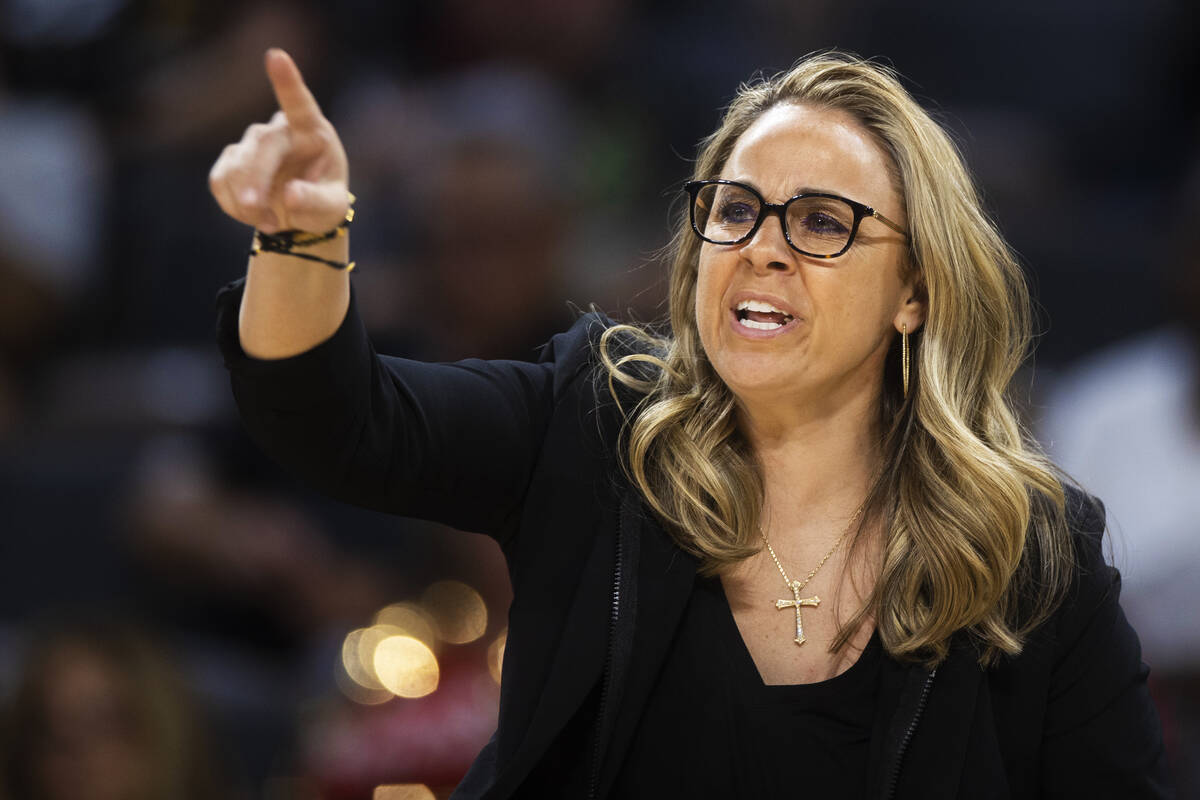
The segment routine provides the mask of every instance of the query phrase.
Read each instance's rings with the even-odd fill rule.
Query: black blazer
[[[376,355],[353,306],[332,339],[295,358],[263,362],[245,356],[236,339],[240,281],[222,290],[218,300],[218,337],[245,425],[259,444],[285,467],[334,497],[370,508],[433,520],[495,537],[505,553],[514,591],[503,671],[498,729],[454,794],[457,798],[530,796],[605,797],[615,777],[692,588],[697,563],[673,544],[622,474],[616,442],[622,420],[595,365],[595,341],[608,322],[590,314],[547,344],[538,363],[468,360],[452,364],[430,364]],[[1119,577],[1102,559],[1103,508],[1089,496],[1071,489],[1067,505],[1081,563],[1067,603],[1030,640],[1021,655],[984,672],[965,637],[957,637],[948,656],[934,671],[884,658],[883,682],[871,745],[868,798],[1168,798],[1160,727],[1148,694],[1138,641],[1118,605]]]

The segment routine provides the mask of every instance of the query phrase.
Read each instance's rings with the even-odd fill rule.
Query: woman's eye
[[[844,234],[848,229],[843,223],[834,217],[824,212],[811,212],[803,218],[802,223],[807,231],[818,234]]]
[[[723,204],[719,207],[717,216],[720,221],[728,223],[741,223],[753,221],[756,217],[757,213],[755,208],[751,204],[744,202],[729,202]]]

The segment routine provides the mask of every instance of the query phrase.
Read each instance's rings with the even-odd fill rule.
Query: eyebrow
[[[816,187],[798,187],[792,191],[791,197],[803,194],[830,194],[842,197],[846,196],[841,192],[835,191],[831,189]]]
[[[806,186],[794,188],[788,198],[804,194],[829,194],[841,197],[846,197],[843,193],[832,189],[826,188]],[[753,188],[761,194],[765,194],[762,188],[754,181],[743,178],[728,178],[724,180],[731,180],[735,182],[744,184]]]

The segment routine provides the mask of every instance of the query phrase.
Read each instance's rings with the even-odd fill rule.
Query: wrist
[[[353,206],[355,196],[348,192],[348,206],[343,219],[339,225],[323,233],[315,233],[297,230],[288,230],[275,233],[265,233],[256,229],[249,254],[253,258],[263,253],[272,253],[322,264],[334,269],[349,271],[356,265],[348,259],[348,246],[344,245],[348,238],[349,225],[353,222],[355,213]],[[329,257],[330,252],[338,257]],[[322,246],[334,244],[334,247]],[[340,242],[342,246],[335,246]]]

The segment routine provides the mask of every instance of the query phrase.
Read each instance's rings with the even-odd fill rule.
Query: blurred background
[[[1068,472],[1106,501],[1127,612],[1140,632],[1182,797],[1200,797],[1200,329],[1200,28],[1190,0],[1027,0],[982,4],[945,0],[746,0],[741,3],[605,0],[448,0],[432,3],[151,0],[7,0],[0,8],[0,715],[0,798],[366,798],[383,783],[382,798],[446,796],[493,730],[509,590],[499,552],[483,538],[346,507],[307,492],[257,453],[240,428],[212,333],[215,290],[243,272],[251,232],[223,217],[207,192],[206,173],[224,145],[275,110],[261,56],[272,44],[290,50],[346,145],[358,204],[353,240],[357,297],[380,350],[427,358],[526,357],[590,302],[623,319],[652,320],[664,314],[662,248],[698,140],[712,130],[740,80],[784,68],[809,50],[836,47],[887,60],[956,136],[1000,225],[1027,265],[1040,307],[1036,361],[1018,383],[1030,424]]]

